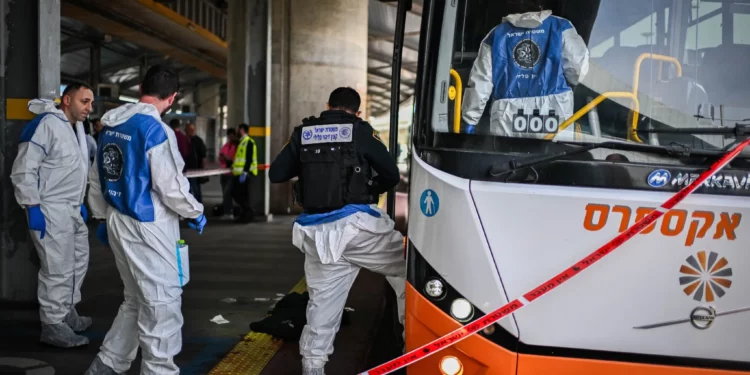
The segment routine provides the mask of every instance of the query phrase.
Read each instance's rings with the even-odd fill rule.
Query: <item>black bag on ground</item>
[[[306,310],[309,299],[308,291],[301,294],[297,293],[288,293],[285,297],[278,301],[267,317],[259,321],[250,324],[250,329],[255,332],[268,334],[286,341],[296,341],[300,339],[304,327],[306,323]],[[345,326],[350,324],[350,320],[349,311],[344,310],[341,326]]]

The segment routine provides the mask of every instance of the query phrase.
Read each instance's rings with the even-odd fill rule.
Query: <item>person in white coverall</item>
[[[385,275],[396,293],[399,319],[403,325],[406,269],[402,234],[394,229],[394,223],[387,214],[374,205],[378,196],[396,185],[400,178],[398,167],[377,134],[369,124],[359,119],[360,96],[352,88],[338,88],[331,93],[326,110],[317,118],[309,118],[296,128],[285,146],[269,168],[269,180],[277,184],[299,176],[301,187],[298,193],[305,211],[294,223],[292,243],[305,254],[304,270],[310,298],[307,308],[307,321],[300,339],[300,351],[304,375],[323,375],[325,365],[333,351],[333,342],[338,331],[348,294],[360,269],[364,268]],[[370,168],[376,171],[378,175],[371,178]],[[343,190],[346,200],[338,202]],[[326,160],[316,159],[321,153]],[[341,150],[337,156],[333,150]]]
[[[178,243],[180,239],[179,216],[187,218],[190,227],[202,233],[206,221],[202,206],[189,192],[189,183],[182,173],[184,162],[179,153],[173,131],[161,121],[161,115],[171,107],[179,88],[179,76],[167,67],[155,66],[148,70],[140,87],[141,95],[139,103],[123,105],[106,113],[102,119],[103,128],[100,135],[97,156],[89,177],[89,202],[93,217],[101,220],[96,236],[111,247],[124,287],[124,300],[98,354],[86,374],[104,374],[127,373],[140,345],[142,355],[141,374],[178,374],[179,370],[173,359],[181,350],[183,317],[181,311],[182,287],[187,281],[186,257],[181,257]]]
[[[38,275],[38,297],[42,327],[40,340],[44,343],[64,348],[88,345],[88,338],[74,333],[86,330],[92,323],[91,318],[78,316],[75,306],[81,299],[80,289],[88,268],[89,250],[86,208],[83,204],[89,164],[86,137],[82,123],[91,110],[94,99],[93,91],[87,85],[75,84],[65,87],[58,110],[53,101],[36,99],[29,102],[28,109],[37,116],[23,128],[20,139],[19,149],[10,174],[18,204],[26,209],[31,237],[40,258],[41,266]]]
[[[547,116],[553,109],[560,123],[574,114],[574,97],[570,85],[577,85],[589,71],[589,52],[584,41],[577,33],[571,22],[566,19],[552,15],[549,10],[507,15],[503,22],[491,30],[481,44],[467,84],[462,105],[462,117],[465,133],[473,133],[489,99],[494,100],[490,113],[490,131],[492,135],[508,136],[542,137],[546,134],[520,133],[513,131],[513,119],[521,108],[526,116],[531,114],[538,109],[540,115]]]

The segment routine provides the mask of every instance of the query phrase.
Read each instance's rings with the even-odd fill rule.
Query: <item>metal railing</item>
[[[218,8],[208,0],[176,0],[175,1],[163,3],[164,5],[188,19],[197,25],[202,27],[223,40],[227,40],[227,16],[224,11]]]

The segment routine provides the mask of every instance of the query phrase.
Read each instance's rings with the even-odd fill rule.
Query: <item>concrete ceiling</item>
[[[368,96],[372,104],[371,114],[377,116],[389,112],[391,93],[390,83],[392,72],[393,42],[396,24],[397,1],[383,2],[379,0],[369,0],[369,13],[368,17],[369,29],[368,56]],[[402,55],[401,88],[400,102],[404,102],[413,95],[417,64],[419,40],[419,31],[421,26],[422,0],[414,0],[412,9],[407,15],[404,40],[404,47]]]
[[[71,18],[61,17],[61,72],[63,82],[83,81],[89,83],[90,59],[90,47],[97,43],[102,45],[100,60],[102,83],[121,84],[121,94],[134,95],[137,89],[140,67],[151,65],[158,62],[168,62],[181,72],[182,87],[186,90],[191,89],[200,83],[217,80],[209,74],[167,58],[160,54],[143,48],[129,42],[107,36],[100,31]],[[395,29],[397,6],[395,1],[385,2],[378,0],[368,0],[369,39],[368,44],[368,96],[372,115],[381,115],[388,112],[390,105],[390,81],[392,72],[393,38]],[[415,0],[412,9],[407,15],[401,76],[401,102],[408,100],[413,94],[416,74],[422,6],[422,0]],[[223,1],[216,1],[217,5],[226,12],[226,7]]]

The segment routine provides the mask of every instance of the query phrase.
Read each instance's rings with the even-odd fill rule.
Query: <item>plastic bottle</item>
[[[185,240],[181,239],[177,243],[176,249],[177,265],[178,274],[180,285],[182,288],[188,283],[190,279],[189,258],[189,248]]]

